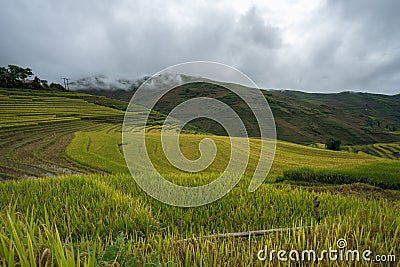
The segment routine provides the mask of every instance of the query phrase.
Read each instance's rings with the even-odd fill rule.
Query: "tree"
[[[64,91],[65,89],[61,84],[55,83],[52,82],[49,87],[52,89],[56,89],[59,90]]]
[[[49,88],[48,81],[46,80],[41,80],[40,82],[43,88]]]
[[[39,89],[49,88],[59,90],[65,90],[61,84],[55,83],[51,83],[49,87],[47,80],[43,80],[36,76],[35,76],[33,80],[25,80],[34,75],[30,68],[24,68],[14,65],[8,65],[8,67],[0,67],[0,87],[4,87],[9,88],[13,87],[18,88]]]
[[[24,80],[33,75],[33,73],[31,69],[29,68],[24,68],[14,65],[8,65],[8,70],[13,80],[19,81]]]
[[[2,67],[0,67],[0,86],[9,87],[16,87],[20,86],[23,87],[23,80],[24,80],[33,75],[32,69],[28,68],[24,68],[14,65],[8,65],[8,68]]]
[[[338,151],[340,150],[341,141],[333,138],[329,138],[326,142],[325,144],[327,149]]]
[[[8,84],[10,79],[10,75],[7,68],[3,67],[0,67],[0,86],[4,87],[8,87]]]
[[[38,89],[42,88],[41,80],[36,76],[35,76],[32,84],[33,84],[34,89]]]

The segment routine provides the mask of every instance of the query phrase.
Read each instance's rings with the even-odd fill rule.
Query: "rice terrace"
[[[226,132],[208,120],[200,119],[189,122],[179,135],[179,145],[183,155],[191,161],[201,157],[200,144],[203,139],[212,139],[217,149],[213,163],[199,173],[182,171],[171,164],[164,155],[161,137],[163,125],[171,109],[189,97],[210,96],[226,102],[241,115],[250,134],[250,152],[245,172],[238,183],[231,191],[215,202],[197,207],[179,207],[165,204],[148,195],[133,179],[124,157],[123,122],[129,99],[137,89],[123,92],[91,89],[68,91],[58,84],[47,85],[42,80],[35,87],[18,79],[0,89],[0,261],[3,266],[282,266],[289,265],[342,266],[375,264],[385,266],[398,264],[400,247],[400,119],[400,96],[354,93],[342,98],[343,94],[308,94],[291,91],[262,90],[275,117],[277,137],[275,157],[267,177],[256,191],[249,193],[248,188],[259,161],[262,142],[247,109],[233,96],[209,82],[191,83],[176,88],[164,97],[146,119],[146,150],[157,171],[174,184],[189,187],[202,186],[215,180],[228,165],[232,148]],[[361,259],[349,261],[318,258],[320,249],[338,249],[339,241],[344,241],[348,249],[362,251],[368,250],[370,262]],[[287,257],[301,257],[304,249],[316,249],[318,257],[301,262]],[[131,111],[139,121],[146,107],[136,106]],[[289,253],[277,256],[278,251],[299,251],[299,254]],[[237,84],[240,90],[255,90]],[[329,106],[329,99],[335,99],[335,104]],[[376,254],[383,258],[381,262],[377,262]]]

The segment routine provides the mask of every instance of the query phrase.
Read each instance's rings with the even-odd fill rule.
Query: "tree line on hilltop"
[[[9,65],[6,67],[0,67],[0,87],[9,88],[16,88],[39,89],[45,89],[62,90],[66,89],[60,84],[51,82],[49,85],[47,80],[43,80],[41,79],[33,73],[32,69],[28,68],[24,68],[19,66],[13,65]],[[33,76],[35,77],[32,79],[28,79]]]

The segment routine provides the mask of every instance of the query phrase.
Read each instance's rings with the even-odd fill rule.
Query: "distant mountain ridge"
[[[137,79],[115,78],[110,77],[106,75],[101,74],[92,76],[84,77],[70,83],[71,90],[94,90],[92,89],[99,90],[121,90],[130,91],[134,90],[144,81],[149,77],[145,76]]]
[[[330,137],[341,140],[343,145],[352,145],[394,142],[400,141],[400,95],[391,96],[378,94],[350,92],[324,94],[320,93],[308,93],[286,90],[263,90],[264,95],[268,101],[275,118],[278,139],[298,143],[308,144],[325,142]],[[256,122],[244,105],[237,99],[235,95],[212,84],[202,83],[193,83],[178,87],[167,94],[155,108],[159,112],[167,114],[179,103],[192,97],[210,96],[225,102],[230,105],[239,113],[243,114],[242,118],[250,135],[254,137],[258,135]],[[113,90],[92,88],[79,90],[78,91],[96,95],[100,95],[128,102],[134,93],[135,89],[129,90],[117,89]],[[193,120],[194,125],[205,131],[224,136],[225,131],[211,120]],[[236,85],[242,90],[255,90],[240,85]]]

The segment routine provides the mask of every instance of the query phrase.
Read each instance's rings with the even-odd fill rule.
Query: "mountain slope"
[[[290,140],[296,142],[323,142],[329,137],[333,137],[341,140],[345,144],[363,144],[379,142],[389,142],[398,141],[400,137],[395,131],[400,127],[400,98],[397,96],[390,96],[374,94],[346,92],[335,94],[311,94],[293,91],[270,91],[265,94],[270,104],[275,117],[279,136],[284,140]]]
[[[311,143],[324,142],[330,137],[340,139],[344,145],[365,144],[380,142],[393,142],[400,141],[400,136],[397,132],[400,128],[400,95],[390,96],[377,94],[346,92],[335,94],[317,94],[292,91],[263,90],[264,95],[268,101],[275,118],[278,139],[298,143]],[[239,98],[222,87],[211,84],[201,83],[192,83],[176,88],[167,94],[155,108],[159,112],[167,114],[176,105],[192,97],[209,96],[220,100],[232,106],[243,119],[250,136],[258,136],[258,132],[256,122],[248,108]],[[129,101],[134,92],[121,90],[86,90],[84,92],[125,101]],[[217,134],[224,135],[225,131],[211,120],[193,120],[193,124],[205,131]],[[255,90],[238,85],[243,90]]]

